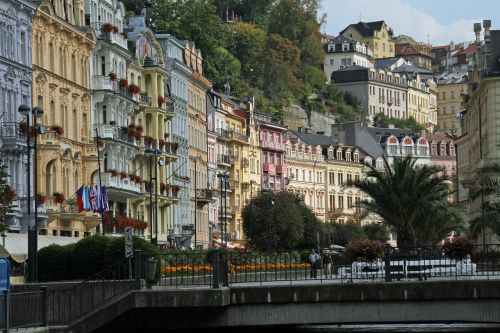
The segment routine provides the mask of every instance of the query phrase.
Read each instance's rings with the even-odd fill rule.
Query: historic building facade
[[[184,56],[184,63],[193,71],[188,82],[188,115],[189,137],[189,165],[191,184],[190,192],[191,204],[190,220],[194,225],[195,238],[191,240],[193,246],[207,247],[210,242],[209,235],[208,204],[211,200],[202,194],[207,193],[208,184],[207,143],[207,137],[206,126],[207,122],[206,105],[206,93],[212,87],[212,83],[208,79],[203,76],[202,57],[201,51],[195,47],[194,42],[189,41],[185,41]]]
[[[449,132],[455,135],[461,136],[461,123],[460,118],[463,107],[462,104],[463,101],[462,96],[463,94],[467,95],[469,93],[468,82],[469,73],[463,70],[442,73],[436,77],[437,83],[437,122],[439,130]]]
[[[27,192],[26,161],[26,137],[20,133],[20,123],[24,121],[18,111],[19,106],[23,104],[32,107],[38,106],[32,103],[32,72],[31,41],[32,37],[31,18],[37,9],[33,1],[12,1],[8,0],[0,3],[0,107],[1,111],[0,124],[0,157],[8,175],[7,182],[14,191],[13,196],[13,207],[6,222],[8,230],[16,232],[26,232],[28,225],[33,222],[27,214],[27,204],[26,200]],[[31,187],[30,196],[30,209],[33,213],[35,208],[33,187]],[[33,185],[33,177],[29,181]],[[28,177],[32,177],[30,172]]]
[[[384,21],[377,21],[373,22],[360,22],[350,25],[340,32],[339,35],[342,35],[363,43],[373,51],[373,56],[375,59],[382,58],[387,58],[394,57],[395,53],[395,43],[392,39],[392,31]]]
[[[489,198],[485,196],[474,199],[470,198],[470,189],[477,181],[477,170],[483,165],[500,161],[500,153],[498,140],[500,125],[497,116],[500,112],[499,94],[500,88],[500,64],[497,56],[491,56],[500,50],[500,30],[491,30],[491,20],[484,20],[482,25],[478,23],[474,24],[476,51],[469,59],[470,72],[469,83],[469,93],[464,96],[464,109],[461,113],[462,119],[462,134],[456,140],[458,151],[458,161],[457,172],[459,180],[458,198],[469,210],[469,218],[473,219],[481,214],[481,201],[487,202]],[[486,230],[480,234],[479,243],[495,243],[497,239],[492,232]],[[484,27],[484,39],[481,41],[481,31]]]
[[[190,135],[188,121],[188,82],[193,70],[183,62],[184,50],[184,46],[181,41],[170,35],[166,34],[156,34],[156,37],[162,47],[165,60],[165,64],[168,74],[167,84],[172,96],[175,116],[172,120],[172,137],[170,141],[178,145],[177,152],[178,158],[173,163],[172,183],[180,189],[178,193],[179,201],[173,208],[173,228],[169,230],[170,240],[170,245],[172,246],[185,248],[191,246],[191,240],[194,230],[190,216],[191,203],[189,190],[191,182],[189,168],[189,141]]]
[[[99,220],[94,216],[75,214],[75,194],[81,185],[92,183],[97,177],[97,148],[93,140],[91,117],[90,63],[91,55],[96,43],[95,30],[78,28],[84,25],[84,3],[80,1],[66,1],[67,5],[74,10],[67,11],[57,2],[42,1],[37,12],[33,18],[32,32],[33,87],[32,104],[44,108],[44,114],[41,122],[48,129],[46,133],[38,136],[37,185],[41,196],[46,196],[46,208],[49,215],[48,222],[42,233],[56,235],[80,237],[94,233]]]

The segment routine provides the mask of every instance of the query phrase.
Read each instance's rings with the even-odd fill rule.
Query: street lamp
[[[37,134],[41,134],[45,133],[45,127],[41,125],[36,125],[36,118],[43,116],[43,109],[39,107],[30,108],[28,105],[23,104],[18,107],[18,112],[22,115],[26,117],[26,121],[27,129],[26,133],[27,141],[27,198],[28,230],[28,282],[37,282],[38,274],[38,253],[37,255],[38,227],[37,220],[38,218],[36,202],[37,186]],[[35,200],[34,213],[34,223],[30,223],[31,217],[31,176],[33,173],[34,185],[34,196]],[[34,159],[33,172],[31,172],[31,167],[30,163],[31,155],[31,148],[34,152]],[[37,129],[33,139],[33,146],[31,146],[31,132],[32,128]],[[34,115],[30,122],[30,113]]]
[[[145,154],[150,156],[149,165],[149,184],[150,204],[149,208],[150,222],[150,239],[152,244],[157,245],[158,239],[158,229],[157,222],[158,218],[157,214],[157,173],[158,165],[163,166],[164,164],[163,160],[157,161],[157,157],[162,153],[159,149],[145,148]],[[155,195],[154,212],[155,217],[154,219],[155,237],[153,240],[153,202],[152,197],[153,193],[152,189],[153,183],[153,178],[155,182]],[[155,169],[155,177],[152,176],[152,171],[153,159],[154,157]]]
[[[227,182],[229,178],[229,172],[225,171],[217,174],[217,178],[219,178],[220,180],[221,191],[220,196],[221,200],[220,202],[221,220],[220,222],[221,226],[222,238],[223,242],[227,248]],[[223,203],[222,198],[224,198],[224,212],[223,210],[223,206],[222,205]]]

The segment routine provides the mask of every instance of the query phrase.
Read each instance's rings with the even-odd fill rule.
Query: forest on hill
[[[255,96],[257,111],[273,115],[275,120],[282,120],[282,107],[293,103],[300,104],[308,113],[313,112],[329,113],[337,117],[337,122],[354,121],[365,121],[366,114],[355,97],[348,93],[339,92],[333,85],[327,84],[322,68],[324,56],[320,30],[326,19],[325,15],[318,20],[321,0],[162,0],[158,1],[144,0],[122,0],[129,15],[139,14],[143,8],[147,7],[148,17],[152,19],[158,31],[169,33],[181,40],[193,40],[202,53],[204,60],[204,75],[213,82],[215,91],[225,92],[224,86],[229,84],[231,95],[242,99],[247,96]]]

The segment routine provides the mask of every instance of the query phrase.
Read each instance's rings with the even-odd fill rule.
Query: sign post
[[[132,231],[132,227],[128,226],[124,228],[125,240],[124,244],[125,248],[125,256],[128,260],[129,272],[129,278],[132,279],[132,264],[131,259],[133,256],[133,244]]]

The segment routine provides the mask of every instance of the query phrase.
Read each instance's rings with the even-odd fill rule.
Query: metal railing
[[[0,314],[0,328],[7,332],[8,329],[47,326],[46,309],[46,288],[42,287],[41,291],[34,291],[15,293],[11,293],[4,291],[0,296],[1,311]]]
[[[127,260],[124,260],[113,265],[75,286],[71,288],[63,290],[51,290],[47,295],[47,312],[48,316],[47,321],[49,325],[61,325],[68,324],[95,309],[99,306],[121,295],[134,289],[138,285],[133,276],[133,272]]]

